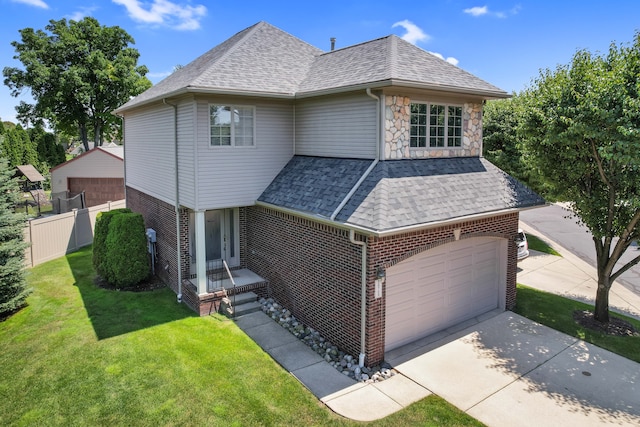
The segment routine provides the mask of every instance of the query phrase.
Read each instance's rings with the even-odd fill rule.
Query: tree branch
[[[640,255],[637,256],[637,257],[627,263],[623,266],[617,271],[613,274],[610,277],[611,282],[615,281],[621,275],[632,267],[640,263]]]

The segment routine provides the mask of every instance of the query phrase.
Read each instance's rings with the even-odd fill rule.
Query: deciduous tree
[[[523,123],[527,138],[526,148],[535,160],[536,164],[564,199],[571,201],[572,210],[592,234],[597,256],[598,287],[596,293],[595,318],[601,322],[609,322],[609,293],[612,283],[623,273],[640,261],[639,255],[621,267],[616,265],[631,243],[640,236],[640,33],[636,33],[633,44],[612,44],[607,54],[593,54],[585,50],[578,51],[569,64],[560,66],[553,70],[542,71],[526,94],[525,119]]]
[[[146,67],[137,65],[139,54],[137,50],[129,46],[135,42],[126,31],[117,26],[109,27],[100,25],[96,19],[87,17],[79,21],[51,20],[44,31],[27,28],[20,30],[21,42],[11,42],[16,52],[15,58],[23,64],[24,68],[8,67],[3,69],[4,81],[15,97],[28,87],[36,103],[32,107],[20,105],[21,115],[28,118],[41,117],[48,119],[55,128],[64,131],[76,130],[87,152],[89,148],[88,137],[92,133],[96,146],[101,145],[104,133],[119,125],[119,119],[111,114],[114,109],[150,87],[151,83],[144,75],[149,71]]]

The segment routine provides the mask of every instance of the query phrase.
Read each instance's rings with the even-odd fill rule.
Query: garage
[[[124,185],[124,178],[86,178],[68,177],[68,189],[71,196],[85,192],[85,199],[86,207],[90,207],[113,201],[121,200],[125,198]]]
[[[386,288],[385,351],[388,351],[497,308],[504,308],[506,280],[507,248],[507,240],[485,237],[476,237],[462,240],[440,246],[420,253],[387,269]]]

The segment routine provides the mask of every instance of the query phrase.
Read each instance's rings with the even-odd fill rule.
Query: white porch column
[[[197,284],[198,294],[203,294],[207,293],[206,259],[205,219],[205,211],[195,211],[195,232],[196,254],[196,264]]]

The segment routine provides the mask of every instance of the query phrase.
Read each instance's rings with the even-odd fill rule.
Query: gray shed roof
[[[378,232],[383,232],[406,227],[464,218],[468,216],[536,206],[544,204],[544,200],[530,189],[483,158],[465,157],[415,160],[382,161],[376,166],[337,215],[334,220]],[[324,217],[330,217],[372,161],[360,160],[295,156],[267,188],[258,200],[278,206]]]
[[[393,35],[329,52],[325,52],[265,22],[260,22],[231,37],[120,107],[115,112],[122,112],[133,107],[188,92],[203,93],[238,94],[291,98],[309,96],[319,93],[347,91],[366,86],[381,87],[396,85],[473,94],[489,98],[500,98],[509,97],[507,93],[477,77]]]

